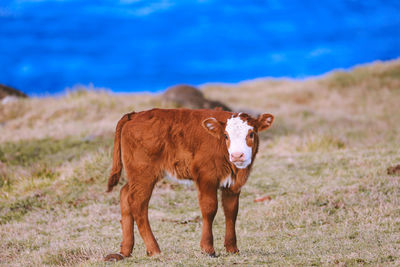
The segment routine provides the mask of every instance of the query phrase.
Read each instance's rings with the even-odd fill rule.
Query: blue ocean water
[[[400,57],[400,1],[356,0],[295,1],[287,0],[245,1],[179,1],[167,0],[151,1],[129,0],[84,0],[0,0],[0,83],[13,86],[31,95],[54,94],[76,84],[93,84],[97,87],[106,87],[116,92],[159,91],[177,83],[201,84],[207,82],[233,82],[265,76],[301,78],[326,72],[336,68],[348,68],[356,64]]]

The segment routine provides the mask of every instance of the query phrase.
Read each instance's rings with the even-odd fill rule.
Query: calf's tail
[[[115,138],[114,137],[113,158],[113,162],[112,169],[108,182],[108,187],[107,192],[111,192],[114,186],[118,184],[121,174],[122,169],[121,150],[121,132],[123,127],[126,122],[130,120],[132,115],[136,113],[134,112],[126,114],[119,120],[119,121],[116,127]]]

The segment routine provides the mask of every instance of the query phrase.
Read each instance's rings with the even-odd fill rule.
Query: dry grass
[[[224,219],[220,208],[214,225],[215,245],[219,257],[215,259],[202,255],[199,248],[201,224],[196,189],[163,181],[158,184],[150,203],[150,216],[153,229],[163,252],[160,256],[150,258],[146,256],[143,242],[135,229],[136,244],[132,257],[116,264],[104,263],[101,259],[108,253],[118,251],[121,234],[119,220],[118,189],[110,194],[104,193],[111,162],[111,154],[114,126],[123,113],[160,105],[155,95],[117,95],[102,91],[78,88],[64,96],[22,100],[0,106],[0,266],[35,266],[39,265],[62,266],[79,265],[92,266],[165,265],[188,266],[211,265],[215,266],[296,265],[361,265],[400,266],[400,178],[397,174],[387,175],[386,168],[400,163],[400,60],[355,68],[350,72],[335,72],[322,77],[302,81],[261,79],[232,85],[209,84],[202,87],[208,97],[222,100],[233,107],[270,112],[277,117],[273,128],[262,135],[262,144],[251,178],[242,191],[240,212],[237,225],[240,255],[228,255],[223,250]],[[266,201],[254,203],[255,198],[269,196]]]
[[[122,114],[132,110],[139,110],[147,108],[152,105],[153,96],[149,95],[132,95],[123,94],[115,95],[102,89],[96,90],[93,88],[85,88],[77,87],[64,96],[27,99],[22,99],[18,101],[0,105],[0,125],[2,133],[0,136],[0,142],[11,141],[15,141],[23,139],[39,139],[51,137],[59,139],[70,136],[78,136],[83,137],[88,135],[93,136],[105,135],[110,136],[115,128],[115,122],[119,120]]]

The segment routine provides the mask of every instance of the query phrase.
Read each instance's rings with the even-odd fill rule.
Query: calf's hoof
[[[151,256],[149,257],[157,255],[161,253],[161,251],[160,250],[156,251],[158,250],[154,251],[146,251],[147,256]]]
[[[236,247],[226,247],[226,251],[229,253],[235,254],[239,254],[239,249]]]
[[[214,249],[208,249],[210,250],[202,249],[202,253],[207,255],[211,257],[211,258],[215,258],[218,257],[216,254]]]
[[[125,257],[123,255],[119,253],[114,253],[116,254],[111,254],[107,255],[104,259],[104,261],[119,261],[124,259]]]
[[[213,258],[217,258],[218,257],[215,252],[211,254],[209,254],[209,257]]]

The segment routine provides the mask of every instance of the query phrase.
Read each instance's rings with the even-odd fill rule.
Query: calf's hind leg
[[[129,185],[127,184],[122,188],[121,193],[121,199],[120,203],[121,207],[121,216],[122,214],[121,224],[123,236],[123,240],[121,244],[121,251],[120,253],[126,257],[130,256],[131,253],[134,245],[134,219],[130,209],[129,200],[128,202],[129,194]]]
[[[160,249],[156,240],[153,234],[149,223],[148,214],[148,207],[149,201],[151,197],[154,186],[157,180],[157,176],[150,169],[144,170],[142,169],[140,174],[138,173],[132,176],[133,178],[129,183],[129,197],[128,199],[133,217],[136,222],[140,234],[145,244],[146,248],[147,255],[152,256],[161,253]]]
[[[121,260],[125,257],[129,257],[132,251],[134,244],[134,221],[133,217],[128,200],[129,194],[129,185],[127,184],[122,187],[120,194],[121,219],[121,223],[123,239],[121,245],[121,249],[119,254],[111,254],[107,255],[105,259],[106,261],[117,260]]]

